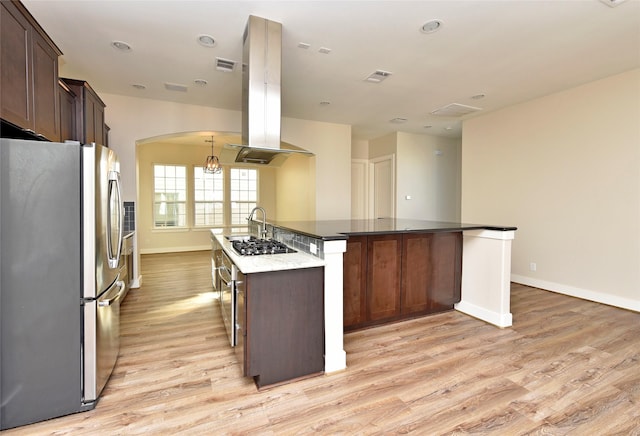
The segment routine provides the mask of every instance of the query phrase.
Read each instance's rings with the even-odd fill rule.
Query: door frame
[[[391,168],[390,184],[391,202],[392,213],[390,217],[384,217],[387,218],[395,218],[396,212],[396,158],[395,154],[391,154],[370,159],[369,164],[369,210],[368,214],[370,219],[376,219],[375,214],[376,194],[375,165],[385,162],[390,162]]]

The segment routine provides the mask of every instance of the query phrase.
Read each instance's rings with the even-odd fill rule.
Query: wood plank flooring
[[[640,435],[640,314],[519,285],[512,285],[513,328],[500,329],[456,311],[345,334],[348,369],[339,373],[324,375],[258,392],[251,380],[243,378],[234,354],[227,341],[216,300],[210,285],[209,252],[178,253],[142,256],[143,287],[131,291],[122,307],[122,344],[118,363],[95,410],[5,431],[6,435],[156,435],[247,434],[256,435],[323,434],[363,435],[376,434],[615,435]]]

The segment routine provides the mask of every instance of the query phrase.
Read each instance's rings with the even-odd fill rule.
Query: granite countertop
[[[242,256],[237,254],[230,243],[223,234],[215,233],[211,232],[220,244],[225,252],[236,266],[245,274],[285,270],[319,267],[323,267],[325,263],[323,260],[310,254],[298,251],[294,253],[272,254],[253,256]]]
[[[278,227],[307,235],[316,238],[326,240],[336,240],[347,239],[349,235],[419,232],[444,232],[468,230],[481,230],[512,231],[517,229],[516,227],[479,224],[470,224],[455,222],[449,222],[403,219],[377,219],[373,220],[334,220],[312,221],[268,221],[268,223]]]

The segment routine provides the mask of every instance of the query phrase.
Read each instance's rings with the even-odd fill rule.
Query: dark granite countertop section
[[[469,230],[480,230],[513,231],[518,229],[512,226],[502,226],[478,224],[469,224],[454,222],[447,222],[405,219],[377,219],[373,220],[334,220],[312,221],[267,221],[275,226],[323,240],[340,240],[347,239],[349,235],[424,232],[445,232]]]

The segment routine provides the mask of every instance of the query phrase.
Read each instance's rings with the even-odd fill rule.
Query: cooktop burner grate
[[[247,240],[233,241],[232,245],[235,251],[239,254],[245,256],[272,254],[295,253],[296,251],[282,243],[273,239],[268,240],[264,239],[259,239],[255,237],[252,237]]]

